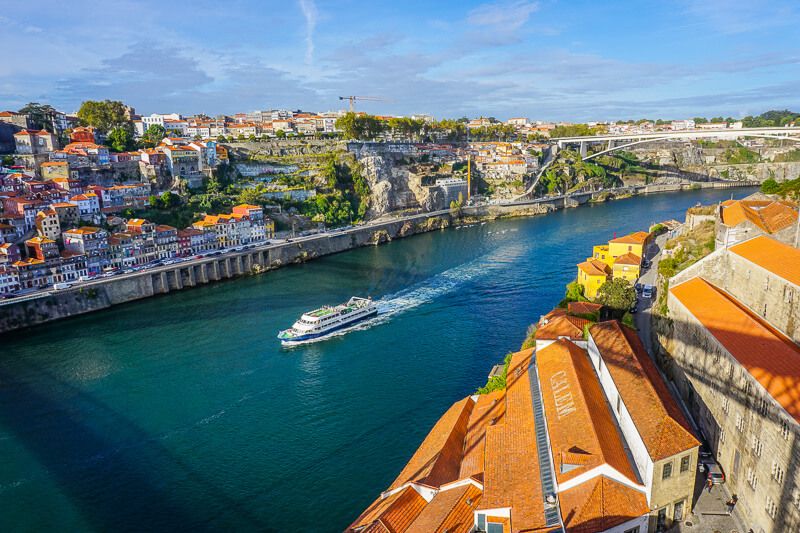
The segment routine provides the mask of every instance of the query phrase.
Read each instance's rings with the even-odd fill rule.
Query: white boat
[[[318,309],[303,314],[289,329],[281,331],[277,336],[283,344],[292,344],[319,338],[373,316],[377,314],[379,307],[369,298],[353,297],[346,303],[335,306],[324,306]]]

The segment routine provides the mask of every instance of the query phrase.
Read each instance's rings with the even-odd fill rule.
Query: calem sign
[[[556,410],[557,415],[559,420],[574,412],[576,410],[574,402],[566,372],[562,371],[558,371],[550,377],[550,382]]]

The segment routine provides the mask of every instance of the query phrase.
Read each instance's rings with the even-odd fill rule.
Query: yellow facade
[[[584,296],[590,299],[596,299],[599,288],[609,279],[610,268],[604,263],[598,260],[591,260],[578,265],[577,283],[584,287]]]
[[[601,261],[610,266],[613,265],[613,260],[608,245],[594,245],[593,250],[592,259],[587,259],[587,261],[593,259]]]
[[[626,254],[631,253],[640,257],[644,256],[644,250],[650,239],[650,234],[646,232],[637,232],[621,237],[609,241],[609,252],[613,262],[619,257]]]
[[[613,279],[627,279],[631,284],[635,284],[640,275],[640,266],[636,265],[620,264],[618,263],[613,265]]]

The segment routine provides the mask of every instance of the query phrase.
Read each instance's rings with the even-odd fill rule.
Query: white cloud
[[[298,0],[302,12],[306,22],[306,54],[305,59],[307,64],[311,64],[313,61],[314,49],[314,32],[316,27],[318,16],[318,11],[314,0]]]
[[[483,4],[470,11],[467,17],[467,22],[471,25],[491,27],[489,31],[499,31],[505,33],[514,32],[520,29],[528,20],[531,14],[538,10],[539,6],[537,2],[533,2],[525,0],[516,0],[512,1],[507,1]]]

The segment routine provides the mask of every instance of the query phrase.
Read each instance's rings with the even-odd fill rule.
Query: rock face
[[[653,183],[657,185],[675,184],[680,182],[693,181],[701,182],[717,180],[755,181],[762,182],[771,177],[778,181],[791,180],[800,177],[800,162],[777,163],[772,161],[776,154],[785,152],[789,149],[785,147],[765,147],[757,150],[763,161],[757,163],[737,164],[727,164],[724,155],[727,148],[706,147],[690,142],[658,142],[631,149],[639,159],[660,167]]]
[[[422,209],[426,211],[431,211],[443,208],[443,196],[437,188],[430,188],[422,185],[422,176],[414,173],[405,162],[402,154],[390,152],[365,154],[359,160],[371,191],[371,200],[368,217],[375,218],[394,211],[409,209]]]

